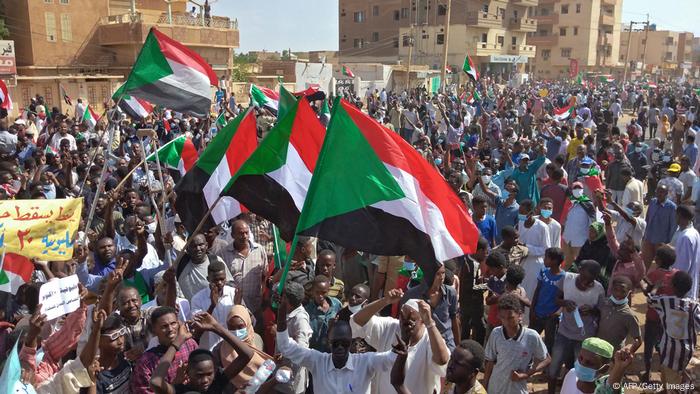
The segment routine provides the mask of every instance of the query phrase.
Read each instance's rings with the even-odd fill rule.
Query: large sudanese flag
[[[309,188],[297,228],[297,234],[319,237],[345,247],[380,255],[407,255],[417,262],[429,278],[433,278],[439,262],[474,252],[479,233],[464,205],[440,174],[414,149],[397,134],[386,129],[348,102],[340,100],[335,102],[331,119]]]
[[[278,93],[271,89],[257,86],[251,83],[250,91],[251,105],[255,105],[262,108],[264,107],[274,114],[277,115],[280,98]]]
[[[476,67],[476,66],[469,55],[467,54],[464,61],[463,67],[463,71],[475,82],[479,79],[479,73]]]
[[[4,252],[2,259],[2,266],[0,270],[0,291],[16,294],[20,286],[31,281],[31,277],[34,270],[34,265],[29,258],[10,252]]]
[[[146,100],[138,98],[133,96],[125,95],[119,103],[119,108],[123,111],[129,116],[133,119],[143,119],[149,116],[154,111],[154,106]],[[114,97],[112,98],[118,101],[120,97]]]
[[[224,188],[257,147],[257,126],[254,112],[250,110],[242,113],[226,125],[213,139],[204,150],[195,164],[178,183],[175,188],[178,200],[177,211],[187,229],[191,232],[195,230],[200,220],[204,218],[210,207],[216,204],[207,220],[209,225],[219,224],[240,214],[244,209],[239,202],[229,196],[219,197]]]
[[[280,235],[289,242],[293,237],[312,177],[325,134],[325,129],[319,121],[307,100],[298,100],[292,106],[285,117],[277,123],[224,189],[222,194],[233,197],[256,215],[263,217],[279,227]]]
[[[151,28],[139,55],[126,82],[115,94],[117,100],[126,96],[134,96],[154,104],[169,108],[175,111],[201,118],[209,115],[212,99],[212,93],[211,86],[218,86],[218,78],[209,64],[197,53],[162,33],[155,28]]]

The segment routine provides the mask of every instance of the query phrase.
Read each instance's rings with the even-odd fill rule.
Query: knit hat
[[[613,357],[614,347],[608,342],[600,338],[596,337],[589,337],[583,341],[581,347],[593,353],[606,359],[610,359]]]

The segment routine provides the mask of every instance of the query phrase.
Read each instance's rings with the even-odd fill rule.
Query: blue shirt
[[[537,170],[541,167],[545,160],[544,155],[529,163],[526,170],[522,171],[518,168],[513,169],[512,177],[518,185],[519,189],[517,196],[517,201],[522,201],[526,199],[532,200],[535,205],[538,203],[539,197],[539,190],[536,179]]]
[[[539,273],[537,278],[539,286],[539,291],[535,306],[535,312],[536,316],[542,318],[547,317],[556,312],[560,308],[556,304],[556,296],[558,291],[557,282],[564,277],[563,271],[556,275],[552,274],[549,268],[543,268]]]
[[[484,237],[488,242],[490,247],[494,247],[494,240],[496,239],[497,227],[495,219],[492,215],[486,214],[483,220],[474,220],[475,224],[479,230],[482,237]]]
[[[659,203],[657,198],[653,198],[650,203],[647,211],[646,220],[647,226],[644,235],[644,239],[654,244],[663,243],[669,243],[677,228],[675,212],[677,205],[667,198],[663,203]]]
[[[683,154],[689,158],[690,160],[691,165],[695,163],[698,153],[698,148],[695,143],[691,143],[684,149]]]
[[[495,199],[496,205],[495,221],[496,223],[496,242],[497,244],[501,242],[501,230],[506,226],[516,226],[518,218],[519,205],[515,200],[511,206],[504,206],[506,199],[502,199],[500,196]]]
[[[311,301],[307,303],[304,307],[309,316],[309,322],[313,332],[311,339],[310,337],[309,348],[328,353],[332,350],[328,341],[329,322],[335,317],[342,306],[339,300],[334,297],[326,297],[329,307],[328,311],[324,312],[321,309],[315,302]]]

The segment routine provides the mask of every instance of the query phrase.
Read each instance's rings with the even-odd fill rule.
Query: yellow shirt
[[[575,138],[570,141],[570,142],[567,148],[567,151],[568,159],[570,159],[576,156],[577,147],[583,144],[583,139]]]

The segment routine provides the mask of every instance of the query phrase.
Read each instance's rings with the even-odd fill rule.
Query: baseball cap
[[[668,168],[668,172],[680,172],[681,170],[681,166],[677,163],[672,163]]]
[[[530,156],[527,154],[522,154],[520,160],[530,160]]]

